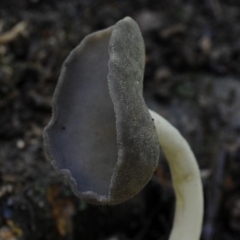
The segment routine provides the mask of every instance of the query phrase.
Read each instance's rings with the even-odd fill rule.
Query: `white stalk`
[[[176,197],[176,201],[174,221],[172,231],[169,240],[199,240],[202,227],[203,211],[203,192],[199,168],[193,153],[185,139],[181,135],[178,130],[162,117],[149,109],[149,111],[154,121],[159,140],[160,145],[166,157],[170,167],[173,185]]]

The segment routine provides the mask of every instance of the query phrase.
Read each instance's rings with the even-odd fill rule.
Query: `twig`
[[[216,162],[215,169],[213,169],[213,178],[212,176],[213,183],[208,187],[207,194],[206,218],[205,224],[203,230],[203,239],[206,240],[210,240],[214,239],[215,230],[216,226],[215,227],[215,222],[218,212],[222,196],[222,189],[224,181],[225,169],[227,154],[226,150],[222,149],[220,152]]]
[[[17,24],[10,30],[0,35],[0,44],[4,44],[9,42],[12,41],[18,37],[18,35],[25,31],[25,30],[27,26],[27,22],[23,21]]]

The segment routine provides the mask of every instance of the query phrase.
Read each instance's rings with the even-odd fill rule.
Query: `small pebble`
[[[19,149],[23,149],[25,146],[25,142],[23,140],[19,139],[16,144],[17,148]]]

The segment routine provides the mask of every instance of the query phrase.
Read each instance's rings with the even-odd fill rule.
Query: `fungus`
[[[188,145],[176,129],[160,116],[147,108],[142,95],[145,58],[144,43],[139,29],[135,21],[127,16],[113,26],[101,31],[88,35],[70,54],[63,65],[58,83],[53,98],[53,111],[51,120],[44,132],[44,139],[46,151],[54,167],[66,177],[74,193],[90,204],[113,205],[127,200],[135,195],[147,184],[156,168],[159,156],[159,142],[170,165],[174,189],[176,194],[176,206],[174,224],[170,239],[194,240],[199,238],[201,228],[203,203],[202,188],[199,171],[195,158]]]

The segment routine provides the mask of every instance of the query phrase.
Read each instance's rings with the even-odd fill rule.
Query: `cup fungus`
[[[44,131],[44,138],[46,151],[54,167],[64,174],[75,194],[87,202],[95,204],[112,205],[120,203],[127,200],[139,192],[151,178],[157,164],[159,156],[159,142],[169,163],[172,175],[174,189],[176,194],[176,206],[174,224],[170,239],[194,240],[199,238],[202,221],[203,203],[202,188],[199,171],[195,158],[187,143],[181,136],[178,131],[163,118],[147,108],[142,95],[145,58],[144,42],[136,22],[127,16],[113,26],[101,31],[88,35],[70,54],[63,65],[58,83],[53,98],[53,110],[52,119]]]

